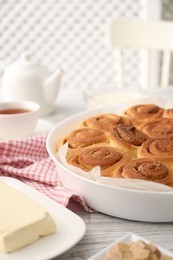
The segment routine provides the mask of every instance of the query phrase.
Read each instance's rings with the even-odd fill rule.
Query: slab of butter
[[[11,252],[27,245],[36,241],[41,237],[55,232],[56,230],[56,226],[52,218],[49,214],[44,208],[22,193],[18,191],[14,188],[4,183],[0,182],[0,252],[5,252],[3,253]]]

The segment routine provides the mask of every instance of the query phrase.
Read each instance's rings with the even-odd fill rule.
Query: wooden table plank
[[[86,224],[87,229],[85,235],[80,242],[71,249],[64,254],[59,257],[54,259],[62,260],[75,259],[75,260],[82,259],[87,259],[112,243],[116,240],[130,232],[132,232],[140,236],[169,250],[173,253],[173,223],[155,223],[141,222],[122,219],[117,218],[106,215],[98,212],[94,213],[89,213],[84,211],[80,205],[73,201],[71,201],[68,207],[71,210],[82,218]]]

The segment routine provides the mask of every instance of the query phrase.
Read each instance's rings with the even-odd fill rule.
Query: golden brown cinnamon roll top
[[[136,156],[138,148],[141,146],[144,141],[148,138],[146,134],[136,128],[136,127],[128,125],[117,125],[111,129],[109,136],[110,138],[110,145],[122,150],[128,152],[131,157],[133,158]]]
[[[128,125],[119,125],[117,126],[112,128],[111,133],[110,131],[110,136],[112,137],[116,136],[124,140],[130,144],[136,146],[140,146],[147,138],[147,136],[141,131],[136,128],[136,127]]]
[[[162,163],[159,161],[153,159],[145,158],[141,158],[139,159],[135,159],[130,161],[126,163],[118,169],[115,176],[114,177],[128,178],[139,179],[157,182],[160,183],[170,186],[172,186],[173,182],[173,178],[167,167]]]
[[[90,127],[100,129],[106,131],[110,131],[113,126],[120,124],[125,124],[132,125],[132,123],[130,119],[126,117],[121,116],[116,114],[103,114],[99,115],[96,116],[92,117],[91,117],[82,122],[82,125],[85,127]]]
[[[101,168],[101,175],[103,176],[107,176],[111,177],[113,172],[124,163],[130,159],[125,153],[112,147],[106,146],[90,146],[92,147],[84,148],[80,153],[76,154],[75,154],[68,159],[68,162],[73,165],[80,168],[85,171],[89,171],[95,167],[98,166],[102,167]]]
[[[103,143],[109,143],[109,139],[106,133],[98,129],[86,128],[80,128],[71,132],[67,137],[62,140],[61,141],[60,146],[68,142],[68,146],[73,149],[76,148],[80,148],[89,146],[94,144]]]
[[[162,162],[171,170],[173,169],[173,140],[167,139],[148,139],[142,144],[138,151],[138,152],[137,156],[140,158],[146,157],[144,158],[150,158],[158,160]]]
[[[147,120],[147,121],[153,119],[162,117],[164,109],[154,104],[142,104],[138,105],[132,106],[128,108],[124,111],[124,114],[130,118],[132,122],[135,126],[139,126],[142,123]]]
[[[173,119],[169,118],[162,118],[158,119],[154,119],[147,122],[143,124],[138,128],[145,133],[151,138],[156,139],[154,138],[161,139],[173,139]]]

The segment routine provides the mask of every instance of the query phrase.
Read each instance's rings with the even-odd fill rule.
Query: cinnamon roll
[[[82,126],[85,127],[89,127],[99,129],[106,131],[110,131],[112,127],[119,124],[123,124],[132,125],[132,123],[130,119],[126,117],[121,116],[116,114],[103,114],[99,115],[96,115],[98,116],[91,117],[82,122]]]
[[[136,127],[137,127],[142,123],[147,120],[149,120],[162,117],[164,109],[154,104],[142,104],[138,105],[132,106],[126,109],[123,114],[131,119],[131,120]]]
[[[159,161],[153,159],[145,158],[138,158],[140,159],[135,159],[130,161],[126,163],[118,169],[116,173],[113,177],[126,178],[139,179],[151,181],[161,183],[166,185],[171,186],[173,185],[173,176],[169,170],[164,164]]]
[[[98,145],[86,148],[83,148],[80,153],[75,154],[68,159],[68,163],[75,166],[80,168],[83,170],[88,172],[96,166],[100,166],[101,170],[101,175],[103,176],[112,177],[113,174],[119,167],[130,159],[127,154],[119,150],[112,147],[106,146],[96,146]]]
[[[110,132],[109,134],[110,140],[110,145],[117,148],[129,153],[130,157],[132,158],[136,157],[138,149],[142,144],[143,142],[147,140],[148,136],[141,131],[136,128],[136,127],[128,125],[118,125],[114,127],[113,127]]]
[[[74,150],[77,151],[84,147],[86,147],[90,146],[94,144],[109,144],[109,139],[108,135],[104,132],[98,129],[86,128],[81,128],[73,131],[66,137],[61,140],[57,147],[57,152],[61,146],[67,142],[68,142],[68,150],[67,157],[71,156],[71,152],[72,154]]]
[[[165,139],[148,139],[142,144],[138,151],[138,158],[144,158],[142,157],[149,158],[150,158],[158,160],[163,163],[171,170],[173,169],[173,140]]]
[[[147,134],[150,138],[157,139],[173,139],[173,119],[169,118],[159,118],[161,119],[157,119],[151,120],[143,124],[139,127],[140,130]]]

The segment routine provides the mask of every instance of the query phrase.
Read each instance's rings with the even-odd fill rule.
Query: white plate
[[[15,179],[8,177],[0,177],[0,181],[1,181],[15,188],[30,197],[44,207],[52,216],[57,226],[57,232],[51,235],[42,238],[36,242],[23,248],[8,254],[0,253],[0,260],[15,260],[13,259],[20,260],[43,260],[50,259],[54,257],[58,256],[65,252],[75,245],[84,236],[86,228],[84,221],[78,216],[72,212],[56,202],[52,200],[21,182]]]
[[[92,181],[81,176],[66,168],[57,160],[55,155],[57,142],[73,130],[74,130],[78,123],[92,115],[95,115],[101,113],[117,113],[123,110],[119,107],[105,107],[81,113],[67,119],[58,124],[49,132],[47,140],[47,149],[50,156],[56,165],[59,177],[63,185],[67,188],[83,198],[90,207],[96,210],[112,216],[139,221],[158,222],[173,222],[173,192],[146,191],[129,189],[114,187]]]
[[[104,249],[98,253],[88,259],[89,260],[105,260],[106,254],[115,244],[119,242],[130,243],[134,241],[139,240],[139,239],[147,243],[151,243],[157,246],[157,247],[163,255],[169,256],[173,257],[173,253],[172,253],[169,251],[161,247],[156,244],[152,243],[152,242],[141,237],[136,235],[137,234],[130,233],[117,240],[109,246]]]

